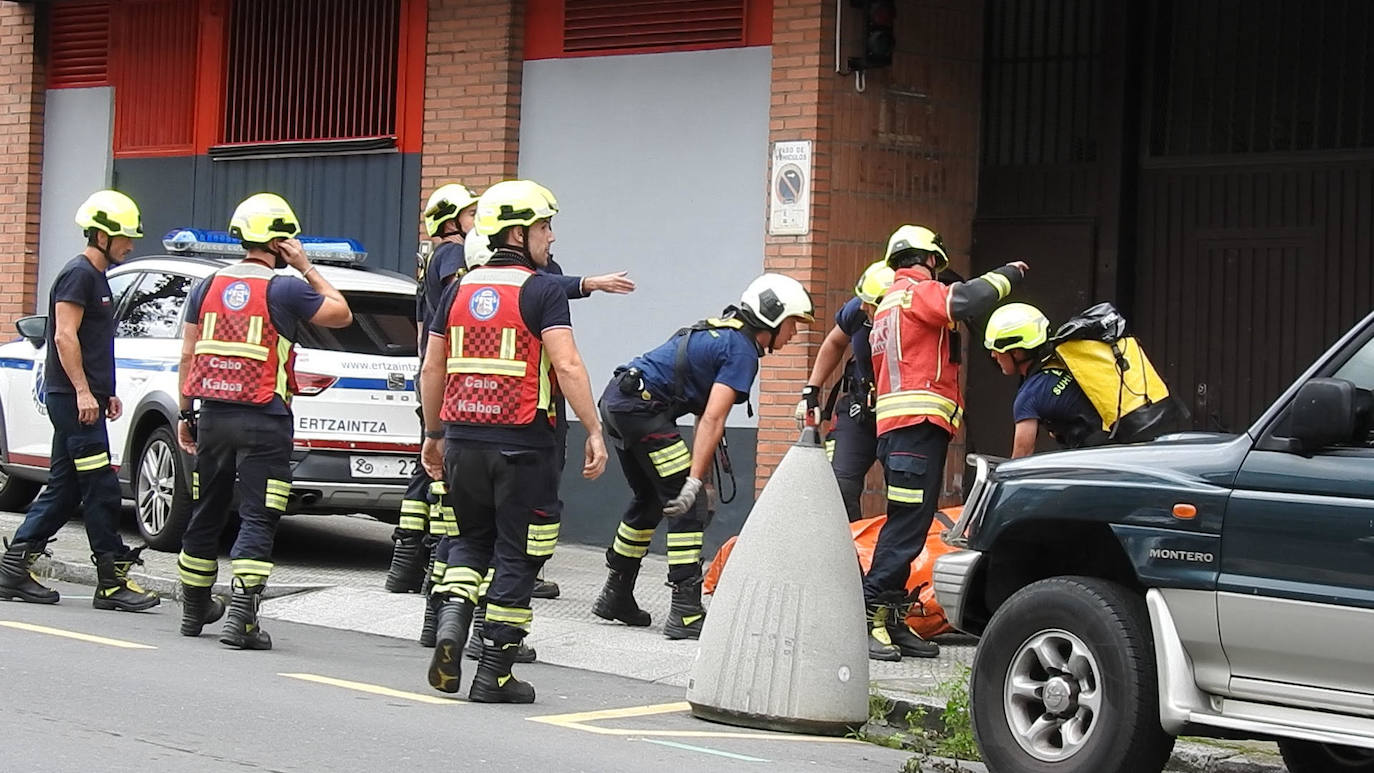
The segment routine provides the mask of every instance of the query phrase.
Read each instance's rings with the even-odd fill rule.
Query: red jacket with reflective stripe
[[[926,278],[924,271],[912,268],[897,271],[895,280],[881,301],[870,334],[876,390],[877,431],[879,435],[923,422],[932,422],[953,435],[962,422],[963,405],[959,382],[959,369],[952,352],[952,334],[956,326],[950,311],[950,288],[940,282]]]
[[[556,387],[550,364],[539,337],[526,326],[520,310],[521,288],[535,272],[523,266],[479,267],[463,276],[447,320],[449,347],[441,419],[448,423],[485,425],[522,426],[534,423],[540,410],[548,412],[548,419],[552,424],[551,398]]]
[[[295,389],[293,343],[281,336],[271,319],[268,303],[268,287],[275,274],[270,268],[246,261],[220,270],[211,277],[199,311],[200,339],[195,343],[192,365],[184,380],[184,396],[220,401],[264,405],[277,396],[289,402]]]

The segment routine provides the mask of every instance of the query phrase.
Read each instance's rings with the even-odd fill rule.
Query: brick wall
[[[455,180],[480,190],[499,180],[512,178],[517,172],[521,86],[523,73],[524,0],[429,0],[421,184],[422,201],[438,186]]]
[[[760,403],[756,477],[756,488],[761,489],[771,471],[799,434],[793,413],[801,388],[805,385],[817,348],[828,330],[835,309],[826,290],[833,281],[828,271],[828,244],[831,225],[831,175],[834,73],[832,52],[834,35],[834,0],[774,0],[769,144],[790,140],[812,140],[813,156],[810,233],[803,236],[766,236],[764,269],[792,275],[806,286],[816,304],[817,323],[798,335],[785,349],[762,359],[760,375]],[[767,207],[767,174],[763,186],[763,205]]]
[[[35,54],[35,8],[34,4],[0,3],[0,242],[6,246],[0,254],[0,276],[5,277],[0,292],[0,330],[10,331],[13,320],[33,312],[36,306],[41,167],[42,163],[44,87],[43,69]]]
[[[963,0],[912,0],[898,4],[897,47],[892,66],[868,72],[862,94],[855,89],[855,76],[834,73],[835,0],[817,3],[800,0],[776,0],[774,24],[773,81],[770,140],[815,139],[812,233],[805,237],[769,237],[765,263],[769,270],[785,270],[808,284],[824,317],[798,346],[765,361],[762,386],[765,411],[760,424],[759,486],[797,432],[790,413],[835,310],[851,296],[854,279],[865,266],[881,257],[889,234],[902,223],[927,224],[942,234],[955,270],[967,275],[976,190],[981,83],[982,3]],[[859,17],[844,4],[841,56],[856,55]],[[961,438],[951,445],[945,494],[955,497],[964,453]],[[881,512],[882,498],[875,495],[865,504],[868,512]],[[881,491],[881,474],[875,471],[869,480],[872,491]]]

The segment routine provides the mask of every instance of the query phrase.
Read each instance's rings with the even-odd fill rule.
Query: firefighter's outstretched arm
[[[948,311],[951,322],[966,322],[990,312],[999,303],[1009,295],[1014,287],[1022,281],[1028,268],[1027,263],[1015,261],[968,281],[951,284],[948,296]]]

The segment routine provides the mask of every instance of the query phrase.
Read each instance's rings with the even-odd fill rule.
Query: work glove
[[[797,421],[819,427],[821,420],[820,404],[821,388],[815,385],[806,385],[802,391],[802,398],[797,405],[794,415]],[[809,414],[811,421],[806,421]]]
[[[678,495],[667,503],[662,511],[664,515],[670,517],[680,516],[690,510],[703,484],[699,479],[688,477]]]

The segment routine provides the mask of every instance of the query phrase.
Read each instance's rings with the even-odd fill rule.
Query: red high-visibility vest
[[[518,426],[534,424],[539,410],[545,411],[551,424],[555,420],[551,402],[557,384],[546,352],[539,337],[526,326],[520,311],[520,294],[525,283],[535,272],[522,266],[480,267],[464,275],[447,317],[449,347],[441,419],[449,423],[485,425]]]
[[[952,355],[952,335],[956,327],[949,310],[949,288],[940,282],[928,279],[916,269],[903,269],[896,272],[896,279],[879,304],[870,336],[877,395],[875,408],[878,435],[923,422],[932,422],[954,435],[962,422],[963,402],[959,384],[959,367]]]
[[[268,305],[268,287],[276,272],[257,263],[244,262],[220,270],[212,275],[199,312],[200,339],[195,344],[192,366],[184,379],[184,396],[221,401],[265,405],[278,395],[288,403],[295,390],[294,343],[282,336],[272,322]]]

